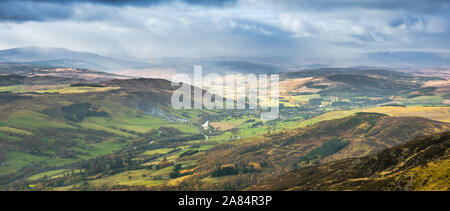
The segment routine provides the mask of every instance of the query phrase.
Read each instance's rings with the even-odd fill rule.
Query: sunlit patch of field
[[[17,86],[4,86],[0,87],[0,92],[22,92],[26,90],[24,86],[20,86],[21,85]]]
[[[300,89],[306,83],[312,80],[312,77],[308,77],[304,78],[300,78],[288,79],[279,81],[279,91],[281,96],[286,96],[290,92],[294,91],[295,92],[301,92],[296,89]],[[244,96],[245,93],[236,92],[235,87],[226,87],[225,83],[214,85],[202,87],[212,92],[216,90],[222,90],[224,96],[226,92],[230,92],[237,95],[237,98],[245,97]],[[246,79],[246,75],[239,75],[239,74],[229,79],[234,80],[238,82],[238,88],[242,88],[249,89],[255,88],[259,85],[255,85],[254,87],[249,87],[249,84],[245,83],[245,86],[241,86],[240,82],[244,82]],[[221,81],[225,82],[227,78],[224,76],[215,78],[215,81]],[[308,89],[307,92],[316,92],[321,89]],[[270,87],[270,84],[267,85]]]
[[[299,127],[303,127],[323,121],[328,120],[343,118],[354,114],[358,112],[372,112],[385,114],[394,117],[401,117],[412,116],[428,118],[428,119],[445,122],[450,122],[450,107],[431,107],[413,106],[409,107],[391,106],[385,106],[383,107],[368,108],[362,109],[358,109],[339,111],[332,111],[304,121],[299,124]]]
[[[0,131],[4,132],[8,132],[17,134],[22,135],[31,135],[32,133],[28,131],[15,128],[10,127],[6,127],[6,126],[4,127],[0,127]]]
[[[146,151],[142,154],[144,155],[148,155],[161,154],[165,154],[171,151],[177,149],[175,148],[159,148],[161,149],[149,150]]]
[[[424,82],[423,85],[425,87],[432,87],[449,86],[450,84],[450,80],[446,79],[448,80],[442,80],[428,81]]]
[[[303,127],[317,123],[322,121],[336,119],[343,118],[354,114],[360,111],[352,110],[346,110],[348,111],[342,110],[344,111],[332,111],[307,120],[303,121],[299,123],[298,127]]]
[[[76,185],[80,185],[78,184],[74,184],[66,186],[52,188],[52,190],[57,191],[69,191],[73,189]]]
[[[301,95],[291,96],[292,99],[296,102],[307,102],[311,99],[318,98],[320,98],[320,95],[318,94],[313,94],[311,95]]]
[[[45,177],[47,177],[49,179],[54,179],[62,176],[70,170],[68,169],[57,169],[59,170],[55,170],[44,172],[37,174],[34,175],[27,178],[26,180],[30,181],[34,181],[42,179]]]
[[[226,175],[228,176],[215,177],[211,177],[211,176],[203,178],[201,181],[209,184],[216,184],[224,181],[233,177],[235,176],[232,175]]]
[[[366,112],[374,112],[386,114],[390,116],[397,117],[410,116],[414,116],[427,118],[433,120],[445,122],[450,122],[450,107],[429,107],[417,106],[405,107],[389,106],[381,107],[362,109],[359,111]]]
[[[280,106],[281,104],[285,107],[297,107],[300,105],[294,104],[292,104],[288,102],[280,102]]]

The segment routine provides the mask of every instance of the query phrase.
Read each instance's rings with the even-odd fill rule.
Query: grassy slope
[[[56,177],[60,176],[69,171],[68,169],[56,169],[58,170],[54,170],[41,173],[31,176],[26,179],[29,181],[34,181],[42,179],[46,176],[46,177],[51,178],[58,178]]]
[[[402,145],[387,149],[375,155],[336,161],[316,166],[305,167],[288,173],[281,177],[270,180],[254,186],[248,190],[448,190],[450,182],[449,177],[450,172],[449,149],[449,132],[442,133],[419,137],[412,140]]]
[[[450,122],[450,107],[428,107],[416,106],[408,107],[388,106],[383,107],[376,107],[372,108],[358,109],[338,111],[332,111],[305,121],[300,123],[299,127],[303,127],[305,126],[314,124],[321,121],[328,120],[336,119],[346,117],[354,114],[358,112],[372,112],[386,114],[390,116],[396,117],[411,116],[418,116],[426,118],[433,120],[445,122]]]
[[[430,162],[423,166],[416,167],[408,171],[407,176],[413,178],[413,190],[420,191],[450,191],[450,160],[441,160],[443,161]]]
[[[0,167],[0,176],[15,172],[19,170],[23,167],[40,163],[45,163],[50,166],[61,166],[70,163],[74,162],[76,160],[70,159],[63,159],[51,158],[40,156],[33,155],[28,153],[18,152],[7,152],[6,155],[8,156],[8,160],[3,163],[7,165],[3,167]]]
[[[47,116],[47,115],[30,110],[20,110],[16,111],[9,116],[5,124],[12,127],[21,128],[31,130],[37,130],[41,128],[73,128],[73,126],[66,124],[64,121]]]
[[[120,136],[132,138],[137,136],[130,131],[138,133],[144,133],[160,127],[172,127],[177,128],[186,133],[198,133],[197,129],[193,125],[187,124],[169,122],[156,117],[140,113],[136,110],[115,102],[111,99],[107,99],[97,103],[101,109],[111,114],[111,117],[89,117],[78,123],[52,117],[40,112],[45,108],[48,101],[57,102],[64,102],[64,105],[70,105],[70,95],[47,95],[45,96],[35,96],[40,100],[30,104],[24,104],[19,107],[3,106],[5,117],[0,120],[0,137],[14,141],[22,139],[15,136],[29,135],[33,135],[34,132],[44,128],[52,128],[91,129],[105,131]],[[42,157],[20,152],[8,152],[5,166],[0,166],[0,176],[17,172],[23,167],[32,165],[39,162],[44,165],[53,166],[59,166],[75,162],[81,159],[87,159],[110,153],[121,148],[121,144],[115,143],[111,141],[94,144],[85,144],[83,140],[79,140],[79,144],[84,148],[74,147],[70,149],[81,152],[87,152],[89,155],[79,155],[77,159],[66,159]],[[54,141],[50,138],[42,137],[43,140]],[[111,137],[112,141],[115,137]],[[74,98],[79,100],[79,97]]]

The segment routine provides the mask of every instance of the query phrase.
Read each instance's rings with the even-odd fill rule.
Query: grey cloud
[[[237,0],[128,0],[130,1],[122,0],[25,0],[21,1],[11,0],[0,0],[0,21],[18,22],[29,21],[40,21],[63,20],[73,19],[78,18],[74,16],[76,4],[88,3],[96,5],[101,5],[115,7],[131,6],[138,7],[146,7],[165,4],[169,4],[179,2],[194,6],[213,7],[222,7],[235,4]],[[103,16],[102,14],[98,14],[98,15],[87,17],[83,20],[97,20]]]
[[[73,12],[71,8],[64,5],[48,3],[43,2],[39,3],[28,1],[0,1],[0,20],[4,20],[17,22],[24,21],[33,20],[38,21],[42,21],[50,19],[66,19],[71,17]]]

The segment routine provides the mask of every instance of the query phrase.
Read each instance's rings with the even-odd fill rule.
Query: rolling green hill
[[[136,139],[153,130],[163,127],[176,129],[182,132],[181,136],[191,136],[199,133],[198,129],[193,125],[180,120],[191,121],[169,109],[171,86],[165,82],[166,86],[142,87],[140,92],[130,91],[126,87],[114,86],[95,87],[89,86],[85,89],[79,86],[67,86],[57,87],[41,85],[40,89],[53,88],[55,92],[46,92],[41,94],[34,90],[12,93],[4,93],[0,97],[5,99],[0,105],[0,178],[0,182],[6,182],[13,178],[41,169],[57,168],[84,160],[111,153],[126,146],[128,142]],[[14,76],[13,78],[24,79],[25,86],[29,87],[28,78]],[[150,113],[154,110],[158,110],[158,114]],[[127,81],[128,86],[135,81]],[[151,81],[145,84],[151,84]]]

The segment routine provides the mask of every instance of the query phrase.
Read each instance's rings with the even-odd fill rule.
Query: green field
[[[57,178],[58,176],[62,176],[64,173],[69,172],[69,169],[57,169],[59,170],[54,170],[41,173],[37,174],[34,175],[27,178],[28,181],[33,181],[43,179],[44,177],[51,178]]]
[[[122,148],[122,145],[111,141],[110,142],[106,142],[95,144],[91,144],[84,147],[86,148],[80,148],[76,147],[70,148],[77,151],[82,152],[88,153],[88,155],[79,155],[78,157],[82,159],[87,159],[92,158],[103,155],[112,153],[113,152]]]
[[[20,128],[33,130],[37,130],[41,128],[73,128],[73,126],[67,124],[63,121],[48,116],[44,114],[29,110],[19,110],[9,115],[7,120],[5,123],[9,126]]]
[[[26,90],[24,86],[4,86],[0,87],[0,92],[22,92]]]
[[[322,97],[318,94],[313,94],[309,95],[299,95],[291,96],[292,99],[294,99],[294,101],[299,102],[307,102],[311,99],[318,98]]]
[[[76,161],[72,159],[63,159],[43,157],[21,152],[7,152],[6,154],[8,158],[6,162],[3,163],[7,165],[6,166],[0,167],[0,176],[16,172],[17,171],[24,167],[32,165],[43,164],[47,166],[59,166],[74,162]]]
[[[410,98],[406,100],[403,104],[410,105],[442,105],[444,100],[441,96],[420,96],[418,97]]]
[[[31,135],[32,133],[28,131],[15,128],[10,127],[6,127],[2,126],[0,127],[0,131],[4,132],[8,132],[17,134],[22,135]],[[5,125],[7,124],[5,123],[4,123]]]
[[[142,154],[144,155],[148,155],[161,154],[165,154],[175,149],[176,148],[159,148],[161,149],[149,150],[146,151]]]

